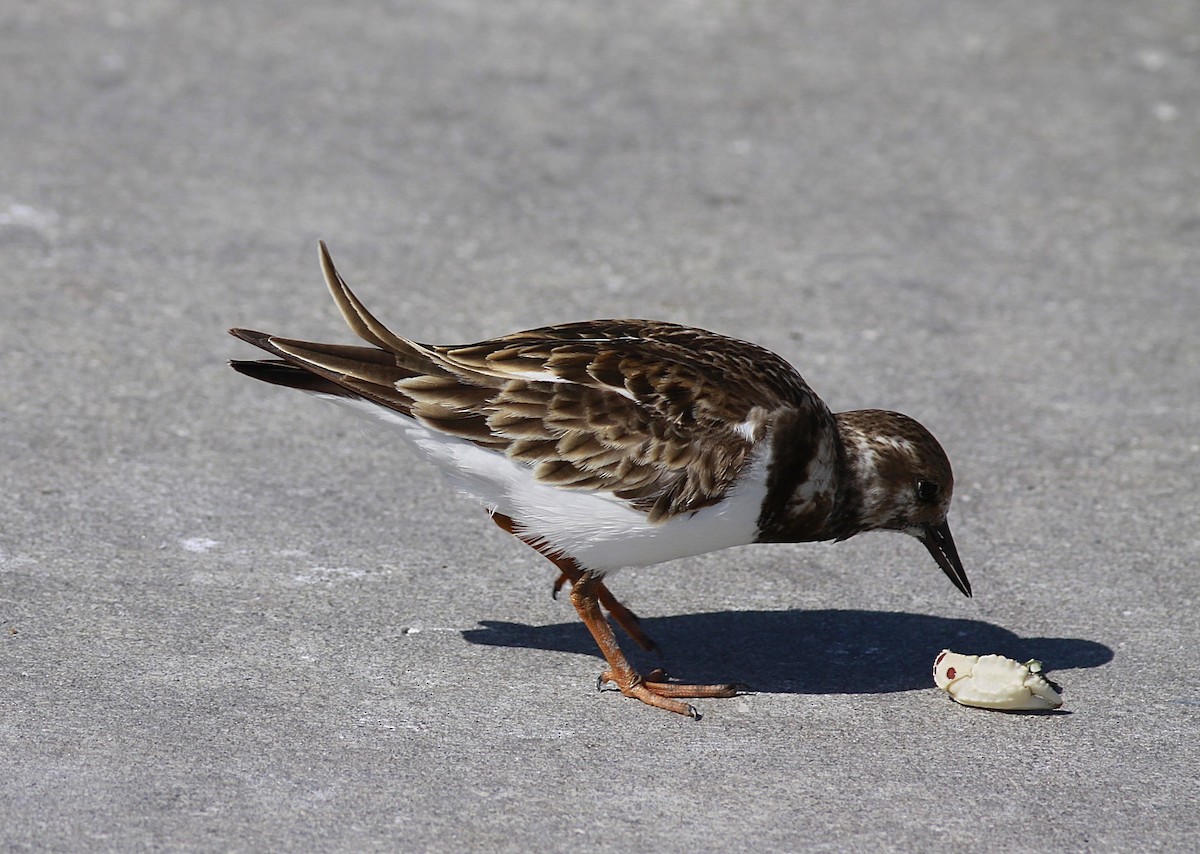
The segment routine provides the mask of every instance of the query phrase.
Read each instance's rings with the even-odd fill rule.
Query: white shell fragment
[[[1063,703],[1060,687],[1043,676],[1041,662],[1031,659],[1023,664],[1000,655],[993,654],[981,656],[959,654],[943,649],[935,660],[933,674],[937,686],[946,692],[958,703],[974,707],[1012,711],[1044,711],[1060,708]]]

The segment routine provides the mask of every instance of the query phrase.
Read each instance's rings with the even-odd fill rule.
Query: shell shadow
[[[644,653],[618,631],[620,644],[636,667],[665,667],[673,677],[689,682],[742,682],[755,692],[833,694],[887,693],[930,687],[933,660],[943,647],[967,654],[999,653],[1023,661],[1034,657],[1044,662],[1047,672],[1101,666],[1113,660],[1113,649],[1095,641],[1069,638],[1023,638],[1002,627],[982,621],[897,612],[850,610],[725,611],[642,619],[642,625],[659,646],[662,655]],[[546,650],[599,656],[599,650],[581,622],[536,626],[496,621],[481,621],[480,627],[462,632],[463,639],[475,644]]]

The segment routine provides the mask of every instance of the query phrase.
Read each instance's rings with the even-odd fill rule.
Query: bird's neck
[[[836,534],[839,540],[857,533],[882,527],[886,516],[886,491],[884,487],[885,448],[879,437],[887,434],[880,428],[895,414],[878,410],[856,410],[838,413],[834,416],[841,442],[843,462],[840,498],[842,505],[840,516],[844,530]]]
[[[826,410],[807,410],[785,409],[772,417],[767,490],[759,520],[759,542],[807,542],[834,539],[842,536],[840,520],[846,498],[843,494],[847,479],[846,462],[833,415]]]

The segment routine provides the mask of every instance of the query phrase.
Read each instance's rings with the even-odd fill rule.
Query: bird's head
[[[857,523],[853,533],[871,530],[895,530],[914,536],[924,544],[948,578],[967,596],[971,596],[971,586],[960,560],[946,519],[953,492],[953,473],[947,456],[933,435],[915,420],[899,413],[877,410],[860,410],[837,414],[853,484],[854,513]]]

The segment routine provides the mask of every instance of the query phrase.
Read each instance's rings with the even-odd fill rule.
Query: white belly
[[[649,565],[753,542],[757,532],[757,520],[765,493],[769,453],[765,448],[753,461],[722,502],[653,526],[644,515],[608,493],[553,487],[535,480],[529,466],[463,440],[434,431],[399,413],[364,400],[320,395],[353,411],[398,428],[403,436],[420,454],[438,466],[458,490],[482,502],[490,511],[503,513],[517,521],[525,531],[575,559],[582,567],[606,574],[621,567]]]

